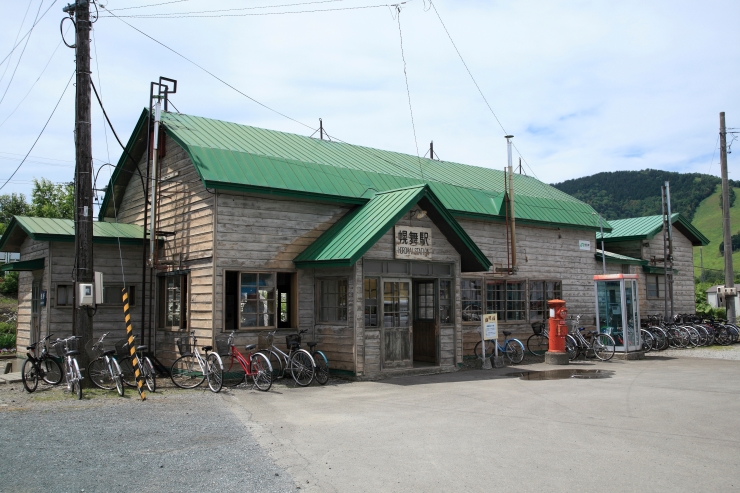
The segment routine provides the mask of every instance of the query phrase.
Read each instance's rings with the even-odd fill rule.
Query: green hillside
[[[724,270],[724,258],[720,255],[719,246],[723,241],[722,228],[722,212],[720,205],[721,186],[717,186],[713,194],[701,202],[696,210],[692,223],[699,230],[710,240],[710,244],[703,248],[703,261],[705,269],[714,269],[720,271]],[[733,235],[740,232],[740,200],[736,200],[730,210]],[[733,255],[733,265],[735,273],[740,271],[740,251],[736,251]],[[694,264],[696,268],[696,276],[699,277],[700,255],[698,246],[694,251]],[[735,187],[736,194],[740,192],[740,188]]]

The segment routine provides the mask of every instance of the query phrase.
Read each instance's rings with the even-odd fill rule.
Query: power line
[[[190,0],[173,0],[171,1],[154,4],[149,4],[137,6],[117,8],[118,9],[109,9],[114,11],[127,10],[152,7],[170,4],[184,2]]]
[[[708,169],[708,174],[711,174],[711,171],[716,151],[718,147],[719,139],[720,137],[718,133],[717,139],[713,152],[712,158],[710,164],[709,171]]]
[[[24,23],[31,5],[33,3],[31,2],[30,1],[25,12],[24,16],[20,25],[14,41],[14,46],[18,41],[18,36],[19,36]],[[6,74],[10,64],[8,64],[3,72],[2,76],[0,76],[0,80],[1,82],[4,78]]]
[[[21,62],[26,49],[29,42],[31,38],[30,34],[33,30],[33,27],[32,27],[30,31],[20,55],[16,64],[16,66],[7,85],[3,94],[2,98],[0,98],[0,106],[5,98],[9,89],[12,84],[14,77]],[[36,17],[32,26],[35,26],[44,0],[42,0],[37,11]]]
[[[489,110],[504,133],[508,135],[508,133],[495,113],[474,77],[467,64],[463,58],[441,17],[432,0],[430,0],[430,4],[443,27],[455,50],[469,75]],[[527,166],[537,179],[537,175],[529,165],[515,144],[512,142],[513,147],[517,150],[517,152]]]
[[[407,70],[403,46],[403,42],[400,18],[401,9],[400,5],[396,5],[397,14],[396,19],[398,24],[401,54],[403,63],[403,69],[407,93],[409,107],[413,132],[417,158],[419,161],[419,167],[422,180],[424,180],[424,175],[420,157],[419,156],[419,152],[414,120],[407,74]]]
[[[64,90],[62,93],[53,110],[33,144],[24,158],[14,171],[10,176],[0,188],[1,191],[13,177],[21,167],[24,163],[32,151],[38,141],[42,135],[45,129],[53,116],[61,101],[65,93],[75,74],[74,70],[72,75],[65,86]]]
[[[1,66],[12,54],[15,50],[26,37],[30,35],[31,32],[34,28],[44,17],[54,5],[58,0],[53,0],[53,2],[41,16],[32,26],[28,32],[17,42],[8,54],[0,62]]]
[[[141,18],[155,18],[163,16],[170,16],[177,15],[188,16],[196,14],[200,14],[224,12],[241,11],[247,10],[270,9],[315,4],[331,3],[345,1],[343,0],[318,0],[316,1],[276,5],[237,8],[199,11],[183,12],[155,13],[151,14],[139,14],[134,16]],[[121,9],[113,9],[116,10],[123,10]]]
[[[184,15],[172,14],[168,15],[164,14],[163,15],[154,17],[150,15],[128,15],[118,16],[108,11],[114,17],[121,19],[122,17],[129,18],[171,19],[186,18],[208,18],[231,17],[262,16],[297,14],[326,12],[371,9],[374,8],[388,7],[390,4],[380,4],[376,5],[321,9],[275,12],[255,13],[227,14],[209,15]],[[100,16],[103,17],[111,17],[109,16]]]

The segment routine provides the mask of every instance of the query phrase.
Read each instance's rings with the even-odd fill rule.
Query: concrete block
[[[549,351],[545,353],[545,364],[556,365],[569,365],[569,359],[567,353],[557,353]]]

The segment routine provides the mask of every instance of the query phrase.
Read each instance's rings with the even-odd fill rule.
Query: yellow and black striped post
[[[140,363],[136,354],[136,347],[134,343],[134,335],[131,320],[127,287],[122,288],[122,295],[124,307],[124,311],[126,326],[126,338],[128,342],[129,350],[133,367],[138,391],[142,400],[146,400],[146,395],[143,388],[144,383],[140,366]]]

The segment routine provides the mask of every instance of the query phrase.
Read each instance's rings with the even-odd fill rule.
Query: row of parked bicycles
[[[565,338],[565,348],[570,360],[574,360],[581,356],[587,359],[597,358],[602,361],[608,361],[613,358],[617,342],[612,335],[599,332],[595,330],[588,330],[580,326],[581,315],[577,315]],[[537,322],[532,324],[533,334],[527,339],[526,346],[529,353],[536,356],[543,356],[549,350],[549,334],[546,322]]]
[[[307,342],[308,350],[301,348],[302,336],[307,330],[286,336],[287,354],[274,344],[275,331],[260,333],[260,351],[255,344],[246,345],[243,354],[235,344],[235,332],[215,339],[216,346],[203,346],[199,349],[194,330],[189,336],[176,339],[179,356],[169,368],[169,377],[175,386],[186,389],[196,388],[206,382],[211,392],[218,392],[225,386],[236,387],[251,383],[259,391],[269,391],[274,380],[290,375],[298,386],[308,386],[314,381],[324,386],[329,380],[329,363],[324,353],[316,348],[317,342]],[[77,359],[79,336],[51,341],[52,334],[27,347],[27,358],[23,363],[21,375],[24,388],[31,393],[37,389],[39,382],[57,386],[64,380],[69,391],[82,398],[83,370],[96,387],[106,390],[115,390],[122,397],[126,387],[137,388],[133,361],[127,339],[110,344],[107,332],[97,340],[89,341],[85,347],[89,362],[87,369],[81,369]],[[151,360],[146,355],[148,346],[136,345],[135,350],[142,379],[150,392],[156,392],[157,374]]]
[[[727,346],[736,343],[740,340],[740,330],[737,325],[725,321],[710,319],[703,319],[695,315],[683,314],[674,315],[673,320],[665,321],[659,316],[650,316],[642,322],[641,334],[643,351],[660,351],[670,348],[691,348],[714,345]]]

